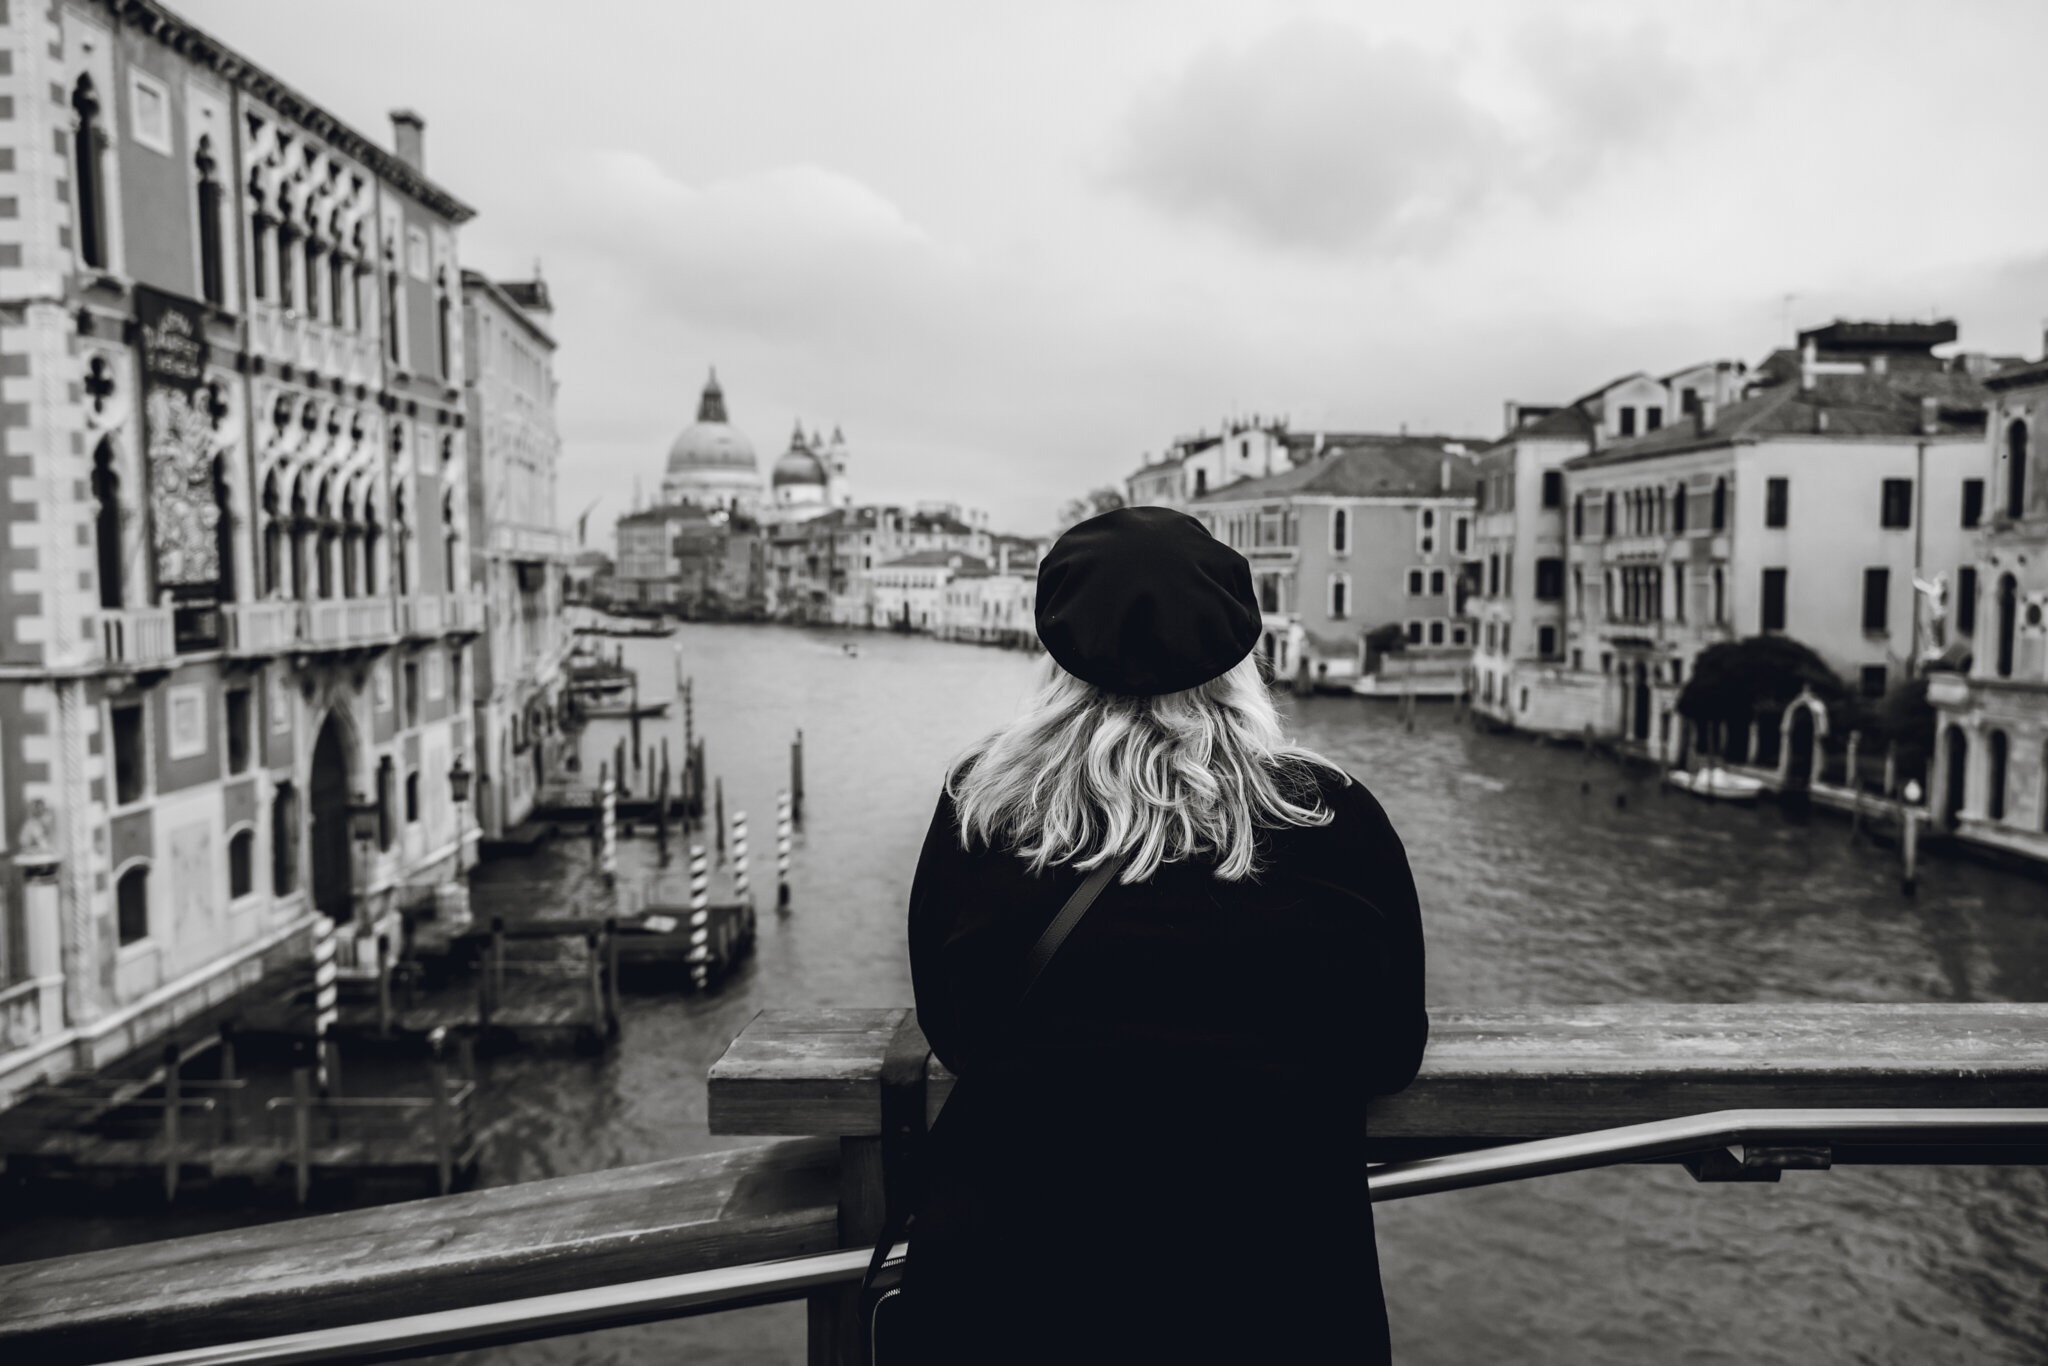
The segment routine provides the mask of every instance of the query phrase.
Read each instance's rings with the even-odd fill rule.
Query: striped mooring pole
[[[689,851],[689,873],[690,883],[689,918],[691,947],[689,957],[693,985],[702,990],[708,985],[709,961],[708,858],[702,844],[692,844]]]
[[[787,908],[790,904],[789,872],[793,822],[791,794],[787,791],[778,793],[777,805],[776,856],[777,903],[778,908]]]
[[[601,767],[600,782],[602,811],[601,826],[600,869],[607,887],[615,886],[617,869],[617,784],[609,766]]]
[[[313,950],[315,997],[314,1031],[317,1086],[324,1091],[329,1085],[328,1054],[328,1037],[330,1029],[338,1019],[338,996],[335,929],[333,920],[320,914],[313,921]]]
[[[749,899],[747,837],[747,819],[745,811],[735,810],[731,818],[731,854],[733,887],[735,898],[742,901]]]

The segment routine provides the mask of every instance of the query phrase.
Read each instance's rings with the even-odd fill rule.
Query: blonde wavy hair
[[[1034,872],[1065,864],[1084,871],[1132,852],[1122,882],[1143,882],[1164,863],[1213,856],[1218,880],[1236,881],[1258,873],[1257,830],[1326,824],[1331,818],[1317,781],[1318,771],[1349,781],[1338,766],[1309,750],[1288,744],[1255,658],[1249,657],[1221,676],[1195,688],[1158,696],[1128,696],[1101,691],[1048,659],[1044,680],[1019,717],[966,752],[951,769],[946,786],[958,812],[963,848],[979,843],[1015,852]]]

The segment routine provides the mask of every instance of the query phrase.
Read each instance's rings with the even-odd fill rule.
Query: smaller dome
[[[792,437],[790,447],[777,461],[770,479],[776,488],[797,485],[825,486],[828,482],[828,474],[823,463],[806,442],[800,424]]]

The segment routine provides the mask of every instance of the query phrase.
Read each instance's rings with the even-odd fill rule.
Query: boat
[[[630,703],[609,703],[587,704],[581,707],[581,715],[587,719],[644,719],[661,717],[667,715],[670,705],[669,699],[641,703],[636,706]]]
[[[1703,798],[1740,804],[1754,804],[1768,786],[1764,780],[1716,766],[1694,772],[1682,769],[1671,769],[1665,776],[1665,783]]]

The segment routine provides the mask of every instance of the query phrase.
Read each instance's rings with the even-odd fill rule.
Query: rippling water
[[[2039,883],[1965,863],[1931,860],[1917,900],[1900,897],[1894,864],[1848,842],[1845,823],[1703,805],[1564,750],[1473,732],[1428,709],[1410,734],[1390,709],[1345,697],[1289,703],[1294,731],[1371,785],[1406,840],[1424,905],[1434,1006],[1606,1002],[2048,1000],[2048,897]],[[1628,1167],[1381,1205],[1378,1232],[1398,1360],[1419,1363],[2041,1363],[2048,1351],[2048,1172],[1997,1168],[1860,1169],[1790,1174],[1778,1185],[1697,1185],[1678,1168]],[[751,819],[756,888],[772,884],[773,812],[795,728],[806,732],[807,826],[797,843],[791,913],[763,915],[757,956],[713,998],[628,997],[620,1046],[601,1060],[530,1052],[488,1062],[487,1117],[504,1120],[483,1164],[492,1186],[729,1146],[706,1132],[704,1074],[734,1033],[763,1006],[906,1004],[911,998],[900,916],[944,762],[976,734],[1013,713],[1037,664],[1018,654],[888,635],[857,635],[859,657],[844,654],[840,636],[778,628],[698,626],[679,635],[712,770]],[[802,1362],[804,1312],[798,1304],[469,1354],[459,1360],[500,1363]],[[487,864],[476,875],[478,911],[603,905],[585,841],[562,841],[533,860]],[[681,896],[681,859],[664,874],[646,839],[623,847],[621,884],[644,893]],[[663,692],[674,672],[669,643],[627,641],[646,696]],[[590,736],[594,756],[616,733]],[[679,754],[680,714],[667,722]]]

